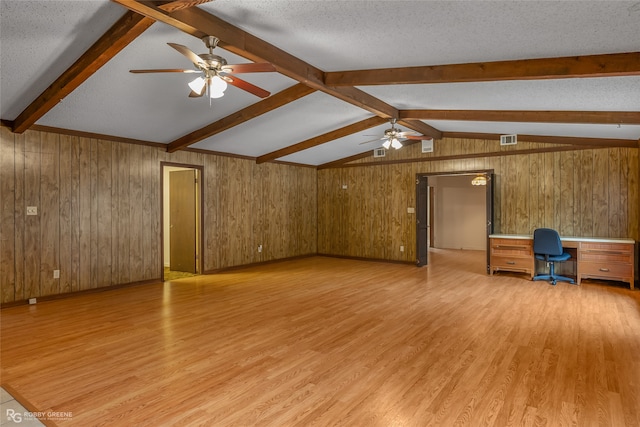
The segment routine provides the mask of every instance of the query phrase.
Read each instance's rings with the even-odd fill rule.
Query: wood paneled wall
[[[232,266],[316,253],[316,203],[317,185],[315,169],[278,164],[258,165],[252,160],[189,152],[167,153],[161,147],[138,145],[34,131],[15,134],[0,126],[0,296],[3,303],[94,288],[158,279],[162,276],[161,227],[161,161],[204,166],[204,270],[208,271]],[[26,216],[26,206],[38,206],[38,216]],[[52,272],[60,269],[60,279],[54,279]],[[263,253],[257,253],[258,243],[263,245]]]
[[[415,178],[417,173],[460,172],[493,169],[496,175],[494,228],[496,233],[531,234],[536,227],[549,227],[557,229],[564,235],[603,237],[627,237],[639,240],[640,210],[638,172],[639,150],[635,148],[585,149],[529,154],[479,157],[456,160],[427,160],[434,157],[473,153],[512,152],[550,148],[549,144],[519,142],[516,147],[500,147],[497,141],[445,139],[436,141],[434,153],[422,154],[418,144],[387,152],[387,157],[362,159],[340,168],[325,169],[318,172],[318,253],[414,262],[416,258],[415,247],[415,214],[406,212],[408,207],[415,207]],[[405,246],[405,252],[399,252],[400,245]]]
[[[34,131],[18,135],[0,126],[0,269],[1,303],[160,278],[162,269],[161,236],[161,162],[204,166],[204,271],[315,253],[413,262],[415,258],[415,214],[406,212],[408,207],[415,207],[415,178],[417,173],[438,173],[493,169],[496,173],[495,200],[495,232],[529,234],[537,227],[550,226],[566,235],[640,238],[639,150],[635,148],[585,149],[580,150],[428,161],[433,156],[549,148],[548,144],[519,142],[516,147],[500,147],[497,141],[450,139],[436,141],[434,154],[421,154],[419,144],[388,152],[384,159],[363,159],[345,167],[321,170],[274,163],[257,164],[252,160],[186,151],[169,154],[161,147],[138,145]],[[26,216],[26,206],[38,206],[38,216]],[[60,269],[60,279],[53,279],[54,269]]]

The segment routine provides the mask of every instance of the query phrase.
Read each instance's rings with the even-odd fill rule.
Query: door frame
[[[484,169],[480,170],[474,170],[443,172],[416,173],[416,253],[417,257],[416,264],[418,266],[428,265],[428,256],[429,246],[426,240],[422,238],[424,231],[421,232],[420,221],[427,220],[427,208],[426,203],[420,203],[421,197],[419,196],[430,192],[428,180],[429,177],[444,176],[471,175],[484,175],[487,179],[487,184],[485,189],[486,199],[486,212],[487,262],[487,272],[490,272],[490,246],[489,235],[493,234],[494,214],[494,205],[495,201],[494,194],[495,178],[494,169]],[[430,217],[427,221],[432,221]]]
[[[160,241],[161,255],[160,260],[161,264],[162,280],[165,281],[164,274],[165,257],[164,253],[165,247],[164,243],[165,239],[164,226],[164,204],[165,200],[164,193],[164,171],[165,167],[176,167],[197,170],[197,174],[199,194],[199,206],[196,206],[196,213],[198,217],[197,221],[198,227],[196,234],[197,239],[196,246],[198,255],[196,261],[196,270],[198,274],[202,274],[204,265],[204,231],[205,225],[204,220],[204,207],[205,203],[204,196],[204,166],[198,165],[161,161],[160,164],[160,187],[161,213]]]
[[[428,247],[433,249],[434,245],[434,216],[435,194],[435,187],[431,186],[432,187],[428,187],[428,198],[429,202],[428,217]]]

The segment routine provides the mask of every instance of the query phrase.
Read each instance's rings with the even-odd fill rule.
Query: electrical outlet
[[[60,277],[60,270],[54,270],[53,273],[53,278],[55,279],[59,279]]]
[[[262,251],[262,247],[263,249],[262,245],[259,245],[258,248],[258,252],[261,253]]]
[[[408,207],[407,209],[407,213],[411,214],[415,213],[415,208],[413,207]]]
[[[36,298],[29,298],[28,302],[30,303],[28,304],[34,305],[32,304],[36,304],[37,301]]]
[[[404,252],[404,247],[402,244],[400,247],[400,251],[403,252]]]
[[[26,214],[29,215],[36,215],[38,214],[38,210],[36,206],[27,206],[26,210]]]

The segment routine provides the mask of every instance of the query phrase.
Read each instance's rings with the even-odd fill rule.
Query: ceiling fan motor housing
[[[207,69],[211,70],[215,70],[219,71],[223,66],[227,65],[227,61],[223,58],[217,55],[206,53],[208,54],[199,54],[200,58],[207,64]]]
[[[227,61],[223,57],[213,54],[213,51],[217,46],[220,40],[216,37],[212,36],[204,36],[202,39],[209,51],[208,53],[199,54],[198,56],[206,63],[206,68],[200,64],[199,68],[204,71],[214,71],[216,75],[223,66],[227,65]]]

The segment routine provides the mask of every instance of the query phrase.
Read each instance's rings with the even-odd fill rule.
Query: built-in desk
[[[576,266],[576,281],[579,285],[582,279],[592,278],[628,282],[631,289],[634,289],[634,249],[635,241],[631,239],[572,237],[561,237],[562,244],[571,254]],[[489,236],[490,240],[490,275],[495,271],[511,271],[527,273],[532,279],[535,274],[535,258],[533,252],[533,237],[529,235],[506,235],[494,234]]]

